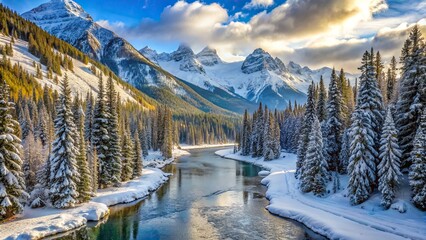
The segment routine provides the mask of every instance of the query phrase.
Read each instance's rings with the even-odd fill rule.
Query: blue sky
[[[395,33],[405,36],[409,27],[418,22],[426,27],[426,4],[426,0],[261,0],[188,0],[184,1],[166,0],[74,0],[84,8],[98,23],[124,37],[139,49],[147,45],[160,52],[164,51],[169,52],[175,50],[180,43],[188,43],[196,52],[207,45],[214,47],[225,60],[232,61],[240,59],[259,47],[263,48],[275,56],[281,57],[286,62],[293,60],[309,66],[320,67],[325,65],[334,66],[336,62],[347,68],[356,70],[360,55],[364,49],[372,47],[387,50],[382,56],[386,59],[399,54],[400,48],[404,39],[395,40]],[[21,13],[29,10],[47,1],[45,0],[0,0],[4,4]]]

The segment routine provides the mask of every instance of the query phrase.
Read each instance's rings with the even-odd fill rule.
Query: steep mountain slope
[[[61,68],[62,76],[56,75],[54,72],[53,75],[58,77],[61,81],[66,74],[68,78],[72,93],[75,96],[85,97],[87,93],[91,92],[96,98],[98,90],[98,83],[99,77],[91,71],[94,69],[98,72],[102,71],[91,63],[86,64],[76,59],[71,58],[74,66],[72,70]],[[41,65],[41,69],[42,77],[35,78],[41,86],[47,86],[53,90],[60,91],[60,82],[57,82],[53,79],[47,78],[48,72],[46,66],[42,65],[39,58],[31,54],[28,50],[28,42],[18,39],[14,39],[15,43],[13,45],[13,56],[9,57],[11,64],[17,64],[30,74],[35,75],[37,72],[36,65]],[[117,93],[119,94],[122,101],[138,102],[142,104],[143,107],[150,108],[157,105],[156,101],[146,96],[137,90],[129,86],[123,82],[116,81],[115,84]],[[0,34],[0,45],[3,46],[10,43],[11,37]],[[141,103],[140,99],[147,99]]]
[[[22,14],[22,16],[38,25],[43,29],[59,38],[68,42],[93,58],[105,64],[121,78],[154,98],[160,103],[168,105],[174,109],[178,109],[187,112],[196,113],[202,111],[223,114],[232,114],[231,112],[217,106],[205,99],[182,82],[150,61],[141,54],[128,42],[111,31],[104,28],[94,22],[90,15],[83,10],[81,6],[71,0],[53,0]]]

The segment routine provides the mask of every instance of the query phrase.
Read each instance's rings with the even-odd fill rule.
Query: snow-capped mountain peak
[[[218,55],[216,50],[209,47],[205,47],[203,50],[196,55],[197,59],[201,62],[200,63],[206,66],[213,66],[222,62],[222,61]]]
[[[29,20],[33,21],[48,20],[52,20],[56,18],[60,18],[60,19],[72,17],[76,17],[92,21],[92,17],[86,12],[84,10],[80,5],[75,2],[71,0],[53,0],[37,7],[28,12],[23,16]]]
[[[270,54],[266,52],[263,49],[259,48],[254,50],[252,54],[248,55],[241,67],[242,72],[246,74],[250,74],[256,72],[261,71],[266,69],[267,70],[273,71],[280,70],[280,67]]]

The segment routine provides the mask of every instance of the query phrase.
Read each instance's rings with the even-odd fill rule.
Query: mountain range
[[[325,67],[314,71],[291,61],[286,64],[278,58],[272,56],[262,49],[256,49],[241,62],[225,62],[219,56],[216,50],[208,47],[196,54],[189,46],[183,44],[175,51],[171,53],[159,53],[147,47],[138,51],[127,41],[113,32],[97,24],[93,19],[82,7],[72,0],[51,0],[21,15],[25,18],[33,22],[49,33],[69,43],[96,60],[106,65],[120,77],[124,80],[163,104],[170,105],[183,111],[193,111],[195,107],[198,111],[225,114],[240,113],[246,108],[253,110],[260,101],[273,108],[284,109],[288,103],[295,100],[301,103],[305,102],[307,86],[313,81],[317,83],[322,74],[327,85],[332,69]],[[348,79],[356,76],[348,73]]]

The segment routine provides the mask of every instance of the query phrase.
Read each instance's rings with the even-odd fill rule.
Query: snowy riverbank
[[[82,204],[74,208],[62,210],[45,207],[45,208],[32,209],[28,207],[24,209],[23,213],[19,215],[12,221],[0,224],[0,239],[37,239],[76,229],[86,225],[87,221],[99,221],[109,214],[108,206],[131,202],[145,197],[157,189],[168,180],[169,175],[158,169],[172,162],[175,158],[189,153],[183,150],[175,149],[173,153],[174,158],[163,160],[160,152],[150,152],[150,155],[144,161],[144,169],[141,177],[124,183],[119,187],[114,187],[98,190],[96,197],[92,198],[90,202]],[[155,168],[146,166],[155,166]]]
[[[311,194],[302,194],[297,187],[298,181],[294,178],[296,155],[287,153],[282,154],[280,159],[265,162],[262,158],[256,159],[233,153],[232,149],[216,151],[217,155],[227,158],[251,163],[270,170],[270,174],[261,181],[269,188],[266,194],[271,204],[266,208],[272,213],[299,221],[314,231],[331,239],[426,239],[426,212],[422,212],[414,207],[409,200],[410,196],[409,189],[403,188],[398,193],[396,203],[391,207],[395,209],[383,210],[380,205],[380,194],[375,194],[366,202],[357,206],[351,206],[347,197],[345,188],[348,180],[346,176],[341,176],[341,190],[334,194],[330,194],[322,198],[315,197]],[[400,213],[397,209],[406,208],[406,213]],[[333,188],[329,185],[328,189]]]

